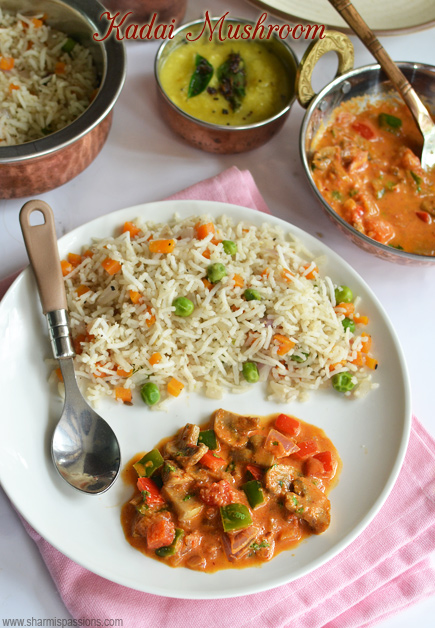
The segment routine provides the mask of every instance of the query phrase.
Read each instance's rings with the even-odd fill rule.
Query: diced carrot
[[[294,277],[294,275],[287,269],[283,269],[281,273],[281,276],[283,280],[289,283],[293,281]]]
[[[175,526],[173,521],[162,516],[158,518],[154,519],[147,528],[146,534],[147,542],[147,548],[150,550],[154,550],[171,545],[175,537]]]
[[[131,376],[133,372],[133,368],[128,371],[124,370],[122,367],[118,366],[117,369],[117,375],[121,377],[125,377],[126,378]]]
[[[61,265],[62,275],[65,276],[72,272],[73,268],[72,264],[66,260],[62,260],[60,263]]]
[[[150,307],[147,307],[146,311],[149,315],[149,317],[145,321],[148,328],[152,326],[156,321],[156,318],[154,314],[152,314],[151,309]]]
[[[31,22],[35,28],[39,28],[43,26],[43,20],[36,18],[32,18]]]
[[[234,274],[233,277],[234,286],[242,288],[244,285],[244,278],[237,274]]]
[[[378,361],[375,359],[369,356],[366,356],[366,358],[365,362],[367,367],[373,370],[376,370],[378,366]]]
[[[222,242],[222,241],[217,239],[214,237],[213,237],[210,242],[212,244],[216,246]]]
[[[366,354],[369,353],[372,343],[372,339],[370,335],[363,332],[361,335],[361,339],[363,340],[362,344],[362,348],[361,351]]]
[[[125,222],[122,230],[122,234],[128,231],[130,233],[130,237],[133,238],[140,234],[141,232],[140,228],[137,227],[134,223],[130,222],[126,221],[128,222]]]
[[[14,58],[10,57],[0,57],[0,70],[8,71],[13,69],[15,61]]]
[[[102,267],[106,270],[106,272],[110,275],[114,275],[120,271],[122,267],[120,263],[119,262],[108,257],[101,262]]]
[[[67,259],[74,267],[78,266],[82,261],[82,256],[74,253],[68,253]]]
[[[329,371],[333,371],[337,368],[344,365],[345,364],[345,360],[329,365]]]
[[[285,414],[280,414],[275,421],[275,428],[279,431],[284,433],[290,436],[297,436],[300,431],[301,425],[299,421],[293,417]]]
[[[162,361],[162,356],[159,352],[155,352],[150,356],[149,361],[152,366]]]
[[[131,389],[127,389],[123,387],[115,387],[115,398],[120,400],[124,403],[131,404],[132,398],[132,393]]]
[[[199,462],[204,466],[212,470],[216,470],[221,468],[226,465],[226,461],[213,453],[213,452],[209,450],[204,455]]]
[[[73,341],[74,350],[77,355],[80,355],[83,351],[82,343],[87,341],[87,337],[83,334],[80,334],[74,338]]]
[[[261,272],[261,276],[264,277],[268,278],[270,275],[270,269],[271,268],[267,267]]]
[[[79,297],[91,291],[89,287],[85,285],[80,285],[76,288],[76,292]]]
[[[94,254],[90,249],[87,249],[86,251],[82,253],[82,257],[85,258],[92,258]]]
[[[318,452],[318,445],[316,440],[308,440],[306,441],[298,442],[296,443],[299,448],[299,451],[293,453],[292,456],[298,459],[303,459],[314,454]]]
[[[144,500],[148,506],[156,505],[162,505],[166,503],[162,496],[158,487],[154,481],[150,478],[144,477],[140,477],[137,481],[137,487],[140,492],[144,495]]]
[[[213,284],[208,280],[209,279],[203,278],[202,281],[205,287],[209,290],[211,290],[213,288]]]
[[[276,341],[279,345],[277,352],[281,356],[286,354],[297,344],[289,338],[280,334],[276,334],[273,336],[273,340]]]
[[[29,50],[33,48],[34,43],[32,41],[28,41],[27,45],[26,50]]]
[[[163,239],[161,240],[154,240],[150,241],[149,245],[149,249],[151,253],[157,253],[168,254],[172,252],[175,248],[175,239]]]
[[[361,353],[363,352],[358,351],[356,357],[351,363],[357,366],[364,366],[365,362],[365,354]]]
[[[61,74],[65,74],[66,70],[66,65],[64,62],[60,61],[58,61],[57,63],[56,61],[54,72],[55,70],[55,74],[59,75]]]
[[[20,88],[20,86],[13,83],[10,83],[9,86],[9,92],[13,92],[15,90],[19,90]]]
[[[134,305],[140,303],[143,298],[141,294],[140,293],[136,291],[130,290],[129,293],[130,299]]]
[[[213,223],[207,223],[203,224],[197,223],[195,226],[195,230],[197,239],[202,239],[206,238],[209,234],[214,233],[215,233],[215,227]]]
[[[64,381],[63,378],[62,372],[60,367],[58,367],[55,371],[59,381],[62,382]]]
[[[343,302],[336,305],[334,309],[337,314],[345,314],[345,316],[349,316],[349,315],[353,314],[355,307],[353,303],[347,303]]]
[[[366,325],[369,323],[369,319],[368,316],[363,315],[361,316],[355,316],[354,314],[353,320],[355,324],[361,324]]]
[[[202,252],[203,257],[207,258],[205,259],[210,259],[211,255],[211,253],[209,249],[205,249],[203,253]]]
[[[311,271],[306,274],[305,277],[310,280],[315,278],[319,272],[319,270],[317,266],[314,266]],[[304,269],[306,270],[312,265],[310,264],[306,264],[305,266],[304,264]]]
[[[171,378],[167,385],[167,391],[171,396],[178,397],[183,389],[184,388],[184,384],[174,378]]]

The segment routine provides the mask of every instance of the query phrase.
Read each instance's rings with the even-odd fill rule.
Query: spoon
[[[27,251],[36,279],[43,310],[47,319],[53,355],[59,362],[65,387],[65,399],[63,411],[52,438],[51,451],[54,465],[64,480],[76,489],[89,494],[98,494],[107,490],[117,478],[120,467],[120,450],[118,441],[112,429],[85,401],[78,387],[74,371],[73,358],[75,354],[68,324],[67,303],[58,250],[53,212],[48,204],[40,200],[31,200],[22,207],[20,214],[20,223]],[[30,215],[35,212],[43,215],[44,224],[30,225]]]
[[[376,59],[394,86],[398,90],[411,112],[423,136],[424,143],[421,158],[422,168],[427,171],[434,167],[435,163],[435,125],[427,109],[405,76],[391,58],[358,12],[349,0],[329,0],[330,4],[340,13],[343,18]]]

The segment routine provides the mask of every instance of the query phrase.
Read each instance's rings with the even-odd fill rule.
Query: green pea
[[[349,287],[345,286],[341,286],[335,289],[335,295],[336,303],[348,303],[352,302],[353,298],[353,293],[351,289]]]
[[[207,269],[207,278],[210,282],[214,284],[218,282],[224,278],[228,274],[224,265],[220,263],[214,263],[209,265]]]
[[[302,352],[299,354],[293,354],[290,358],[291,360],[296,362],[298,363],[302,363],[306,361],[310,353]]]
[[[194,306],[193,302],[189,299],[185,297],[179,297],[174,300],[172,304],[175,309],[175,315],[183,317],[187,317],[191,315],[194,310]]]
[[[236,254],[237,250],[237,245],[235,242],[228,240],[223,240],[222,242],[223,248],[225,253],[232,256]]]
[[[247,301],[256,300],[262,300],[262,296],[261,295],[257,290],[250,288],[249,288],[244,291],[244,296]]]
[[[355,385],[352,381],[352,377],[351,373],[347,372],[344,372],[336,374],[332,377],[332,384],[335,390],[339,392],[345,392],[349,391],[353,389]]]
[[[343,319],[342,324],[344,329],[351,329],[349,330],[353,333],[355,330],[355,325],[354,321],[347,317]]]
[[[156,404],[160,399],[160,392],[158,386],[152,382],[148,382],[142,386],[140,391],[142,399],[147,405],[151,406]]]
[[[70,53],[74,48],[77,42],[73,39],[72,38],[68,38],[61,48],[63,52]]]
[[[255,362],[245,362],[242,368],[242,372],[245,380],[249,383],[256,383],[259,379],[259,373],[258,368]]]

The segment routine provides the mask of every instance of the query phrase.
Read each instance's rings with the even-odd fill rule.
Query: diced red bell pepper
[[[365,139],[369,140],[374,138],[375,134],[371,127],[367,124],[362,122],[356,121],[358,122],[354,122],[351,126],[354,131],[355,131]]]
[[[175,537],[175,526],[172,520],[163,517],[159,517],[150,524],[147,529],[147,545],[148,549],[157,549],[171,545]]]
[[[333,457],[331,451],[325,451],[316,454],[312,457],[318,460],[322,463],[325,474],[330,475],[334,475],[336,467],[336,462]]]
[[[227,463],[225,460],[219,457],[213,452],[209,450],[204,455],[199,462],[204,466],[214,471],[226,465]]]
[[[153,480],[149,478],[145,477],[140,477],[137,481],[137,486],[138,490],[142,493],[144,497],[144,501],[148,506],[161,505],[165,504],[165,501],[162,496],[157,486]]]
[[[294,452],[292,455],[295,458],[302,460],[317,453],[318,451],[318,445],[316,440],[309,440],[303,441],[297,443],[298,448],[299,446],[299,451]]]
[[[290,436],[297,436],[300,431],[300,422],[293,417],[284,414],[280,414],[275,421],[275,425],[276,429]]]
[[[246,471],[250,473],[254,479],[258,481],[262,479],[263,475],[261,468],[256,465],[252,464],[248,464],[246,467]]]

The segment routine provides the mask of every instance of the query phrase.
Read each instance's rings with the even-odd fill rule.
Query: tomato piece
[[[149,478],[145,477],[140,477],[137,481],[137,487],[139,491],[143,494],[144,498],[144,502],[149,506],[158,505],[162,505],[166,503],[162,496],[157,486],[154,481]]]
[[[312,457],[316,460],[320,461],[323,466],[324,474],[328,476],[333,476],[335,473],[337,467],[337,463],[333,456],[331,451],[325,451],[316,454]]]
[[[261,468],[256,465],[252,464],[248,464],[246,467],[246,471],[250,473],[255,480],[261,480],[263,476],[263,472],[262,472]]]
[[[354,131],[356,131],[359,135],[365,139],[370,140],[374,138],[375,137],[375,133],[369,125],[363,122],[361,122],[357,121],[352,124],[351,127]]]
[[[299,450],[292,454],[292,456],[298,459],[302,460],[318,452],[318,445],[316,440],[308,440],[306,441],[302,441],[297,443]]]
[[[280,414],[275,421],[275,425],[276,429],[288,435],[293,436],[297,436],[300,431],[300,422],[293,417],[284,414]]]
[[[234,502],[235,499],[231,485],[226,480],[220,480],[222,481],[212,483],[211,485],[202,487],[199,492],[200,499],[206,504],[210,506],[224,506]]]
[[[171,545],[175,537],[175,524],[170,520],[164,517],[160,517],[154,520],[147,528],[147,545],[148,549],[157,549]]]

